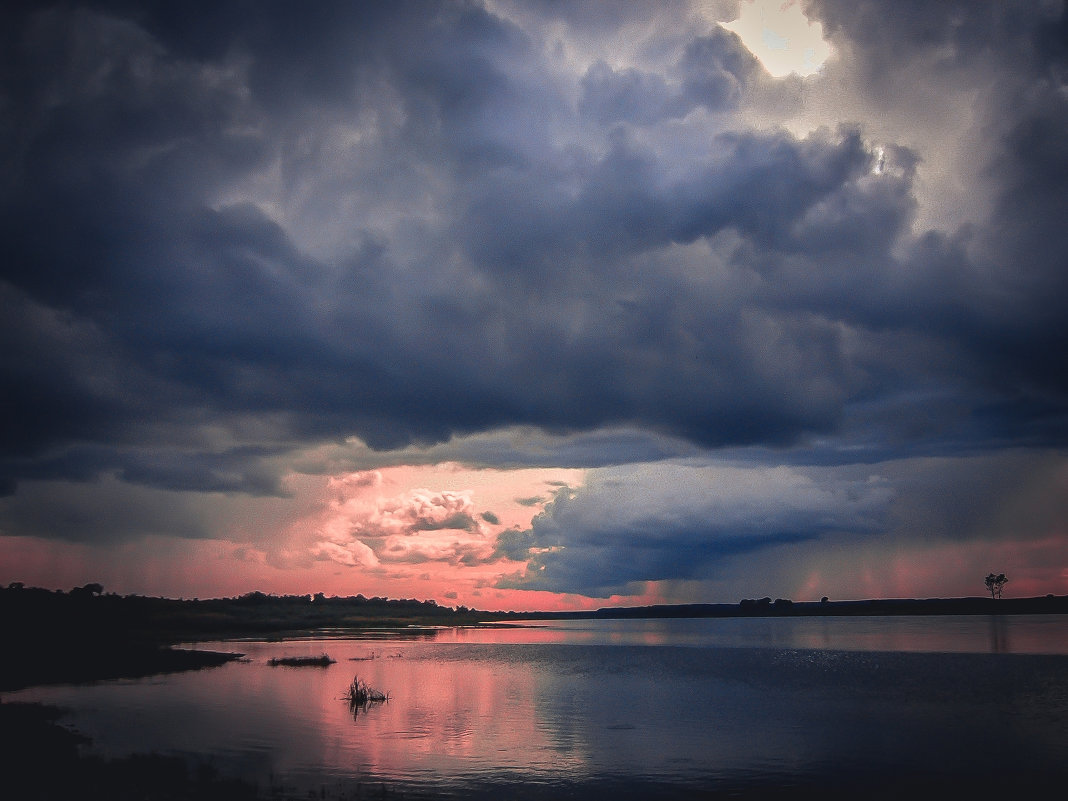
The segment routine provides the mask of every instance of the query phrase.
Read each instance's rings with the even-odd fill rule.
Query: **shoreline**
[[[140,678],[156,675],[216,667],[242,658],[245,654],[159,646],[153,647],[137,646],[122,648],[113,646],[73,659],[69,655],[54,652],[13,650],[0,667],[0,692],[9,692],[37,686],[57,684],[77,684],[111,680]]]
[[[1050,595],[1036,597],[997,599],[978,597],[961,598],[830,600],[807,602],[766,597],[756,600],[746,599],[736,604],[684,604],[629,607],[606,607],[585,611],[493,613],[486,621],[505,621],[531,619],[620,619],[768,617],[889,616],[931,615],[936,616],[1054,614],[1068,614],[1068,596]]]
[[[0,632],[8,657],[0,661],[0,691],[37,685],[128,678],[216,666],[239,658],[243,655],[174,647],[198,642],[255,638],[280,639],[302,634],[314,636],[324,631],[400,633],[432,632],[445,627],[492,627],[529,621],[698,618],[1000,615],[1068,615],[1068,596],[999,599],[987,598],[883,599],[844,601],[794,602],[787,599],[746,599],[736,604],[688,604],[605,608],[579,611],[493,612],[437,606],[436,602],[356,597],[276,596],[253,593],[238,598],[205,600],[179,600],[105,594],[80,588],[69,593],[12,586],[0,589]]]

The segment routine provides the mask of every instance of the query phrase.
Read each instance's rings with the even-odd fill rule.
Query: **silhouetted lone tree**
[[[1005,574],[996,574],[990,573],[985,579],[985,584],[993,599],[999,599],[1002,593],[1002,589],[1008,580]]]

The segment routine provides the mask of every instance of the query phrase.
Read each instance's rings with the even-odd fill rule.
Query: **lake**
[[[244,652],[247,660],[201,671],[93,684],[33,688],[3,695],[6,701],[43,701],[69,710],[64,722],[91,737],[93,751],[115,756],[145,752],[179,755],[265,786],[338,798],[373,788],[402,797],[663,798],[728,795],[757,796],[839,790],[878,798],[925,788],[1029,790],[1068,779],[1068,617],[998,616],[552,621],[520,626],[345,634],[281,641],[248,640],[202,643],[187,647]],[[354,709],[341,697],[354,676],[391,695],[387,702]],[[328,667],[271,667],[269,658],[325,654],[338,661]]]

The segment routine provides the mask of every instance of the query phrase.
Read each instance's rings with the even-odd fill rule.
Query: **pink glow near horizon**
[[[304,569],[277,568],[258,556],[250,557],[247,546],[220,540],[195,541],[152,537],[133,545],[104,547],[54,542],[38,538],[1,538],[0,559],[4,567],[1,584],[19,581],[29,586],[66,590],[93,581],[101,582],[107,592],[180,598],[232,597],[256,590],[277,595],[321,593],[342,596],[359,594],[395,598],[433,599],[444,605],[463,605],[486,610],[546,610],[586,609],[612,604],[614,599],[592,599],[575,595],[478,587],[453,597],[449,587],[460,586],[446,571],[393,572],[388,575],[361,574],[321,560]]]
[[[851,553],[839,561],[827,560],[825,566],[808,570],[801,582],[795,600],[812,601],[826,595],[833,600],[855,600],[869,598],[917,598],[982,596],[986,594],[983,577],[990,572],[1006,573],[1009,577],[1003,597],[1034,597],[1050,594],[1068,594],[1068,569],[1063,568],[1064,556],[1068,551],[1068,538],[1056,534],[1041,540],[997,543],[972,541],[931,545],[920,542],[896,546],[890,552],[873,549],[863,561]],[[851,571],[847,567],[854,559],[858,564]]]
[[[444,562],[394,566],[387,571],[367,571],[319,559],[299,568],[273,565],[264,553],[242,543],[219,540],[191,540],[157,537],[111,546],[63,543],[36,538],[0,537],[0,584],[21,581],[28,585],[62,590],[97,580],[110,592],[191,598],[228,597],[256,590],[281,595],[315,593],[433,599],[445,606],[463,605],[486,610],[544,611],[590,609],[603,606],[656,604],[683,600],[663,591],[659,582],[649,582],[640,594],[603,599],[544,591],[500,589],[489,586],[502,569],[499,565],[467,567]],[[1048,594],[1068,594],[1068,570],[1062,566],[1065,541],[1055,538],[1046,541],[997,545],[968,543],[904,549],[892,555],[872,553],[867,565],[851,573],[838,572],[835,565],[806,572],[792,595],[794,600],[811,601],[826,595],[835,600],[889,597],[983,596],[982,576],[994,569],[1010,576],[1004,597],[1032,597]],[[729,597],[697,599],[727,603],[755,595],[744,590]]]
[[[500,577],[523,571],[525,564],[494,556],[498,534],[510,528],[526,529],[560,486],[581,486],[585,471],[564,469],[476,470],[450,463],[428,466],[401,466],[335,475],[316,482],[297,481],[299,506],[313,509],[307,516],[285,522],[277,531],[232,526],[232,538],[198,539],[156,536],[109,544],[70,543],[31,537],[0,537],[1,580],[61,590],[96,581],[112,592],[192,598],[223,597],[258,591],[279,594],[355,595],[433,599],[442,604],[486,609],[557,610],[591,608],[613,602],[576,595],[495,588]]]
[[[155,535],[108,543],[74,543],[30,537],[0,537],[0,581],[61,589],[99,581],[109,592],[193,598],[224,597],[247,593],[354,595],[435,599],[439,604],[491,610],[545,611],[688,602],[729,602],[768,594],[800,600],[956,596],[983,595],[982,577],[991,571],[1009,574],[1005,598],[1068,593],[1068,570],[1064,566],[1068,534],[1057,524],[1037,539],[996,542],[988,540],[928,543],[914,538],[855,539],[747,558],[748,574],[739,563],[735,579],[714,583],[647,582],[631,594],[598,599],[577,594],[497,588],[501,577],[521,573],[527,565],[494,554],[499,534],[509,529],[527,529],[560,487],[581,488],[586,479],[585,471],[560,469],[478,470],[448,463],[428,466],[402,466],[323,477],[301,476],[293,482],[294,506],[303,512],[274,522],[270,514],[221,520],[218,538],[193,539]],[[762,586],[754,590],[753,576],[758,576]]]

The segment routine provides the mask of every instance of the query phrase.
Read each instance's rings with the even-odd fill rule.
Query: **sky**
[[[417,598],[484,609],[540,610],[779,597],[800,600],[983,595],[988,572],[1006,573],[1005,597],[1068,593],[1068,11],[1062,1],[782,0],[283,2],[269,0],[5,2],[0,23],[0,581],[62,589],[97,581],[110,592],[205,598],[260,592]]]

